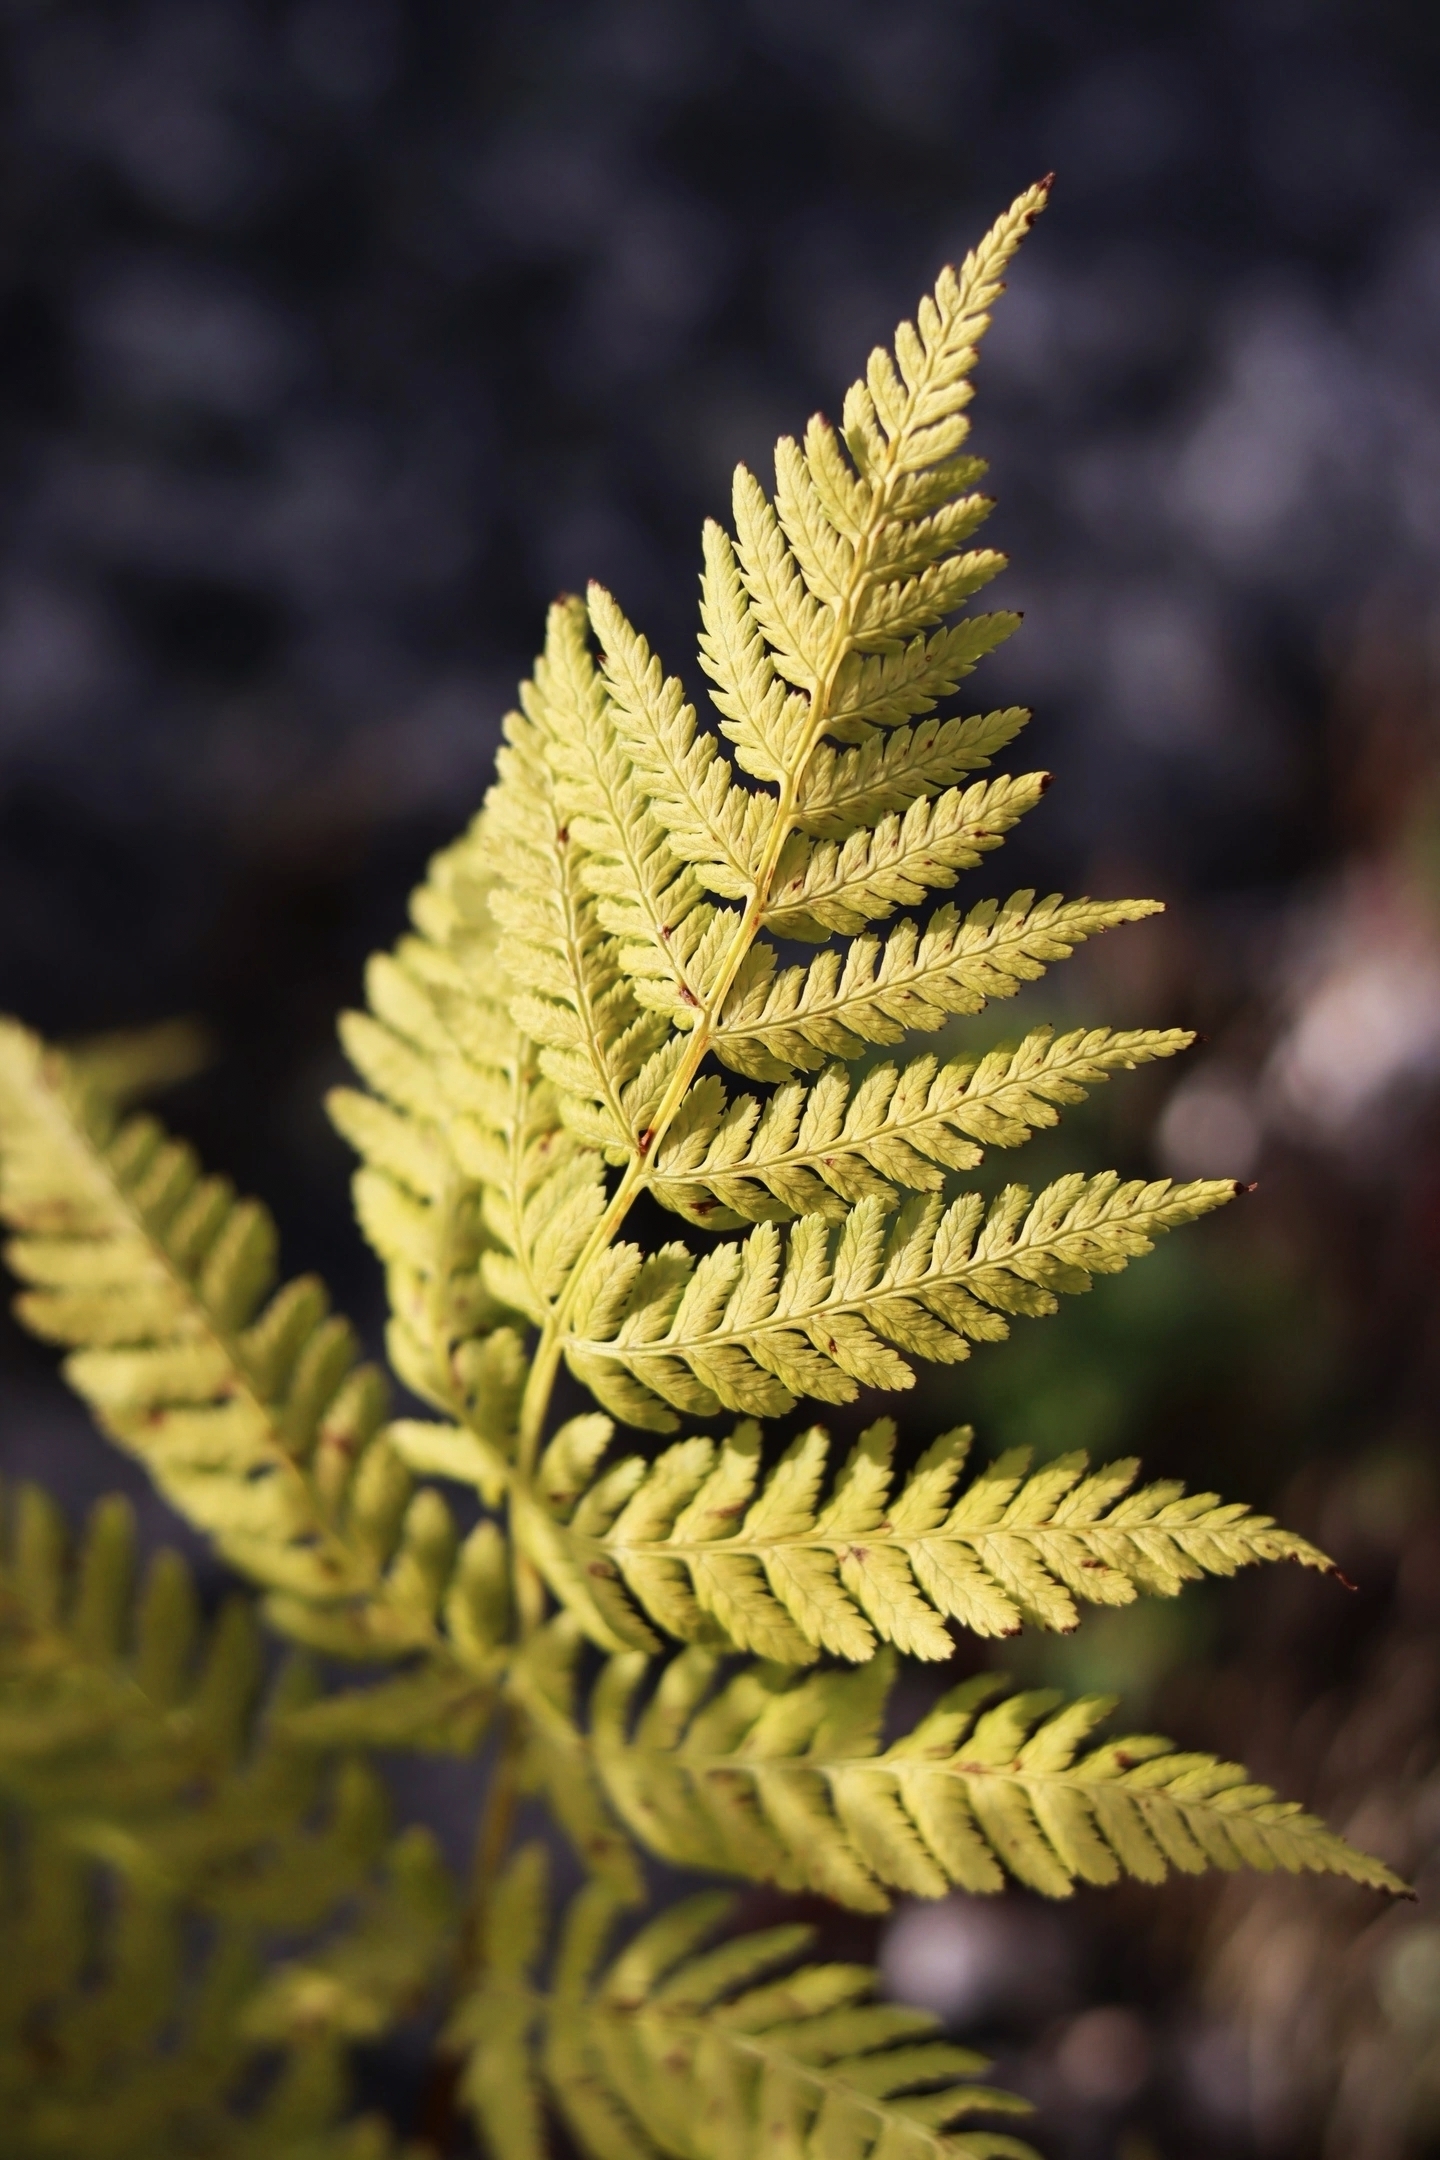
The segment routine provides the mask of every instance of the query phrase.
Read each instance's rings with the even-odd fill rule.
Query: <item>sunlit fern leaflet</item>
[[[760,1428],[748,1421],[718,1445],[699,1437],[672,1446],[653,1461],[633,1455],[596,1469],[611,1441],[610,1420],[592,1415],[570,1421],[557,1433],[538,1466],[535,1497],[516,1498],[515,1534],[561,1600],[603,1649],[659,1647],[641,1612],[672,1637],[730,1645],[790,1666],[813,1662],[822,1652],[863,1663],[883,1640],[920,1659],[947,1659],[954,1649],[950,1620],[983,1637],[1012,1635],[1026,1622],[1067,1633],[1079,1623],[1079,1603],[1117,1607],[1143,1593],[1174,1596],[1188,1580],[1286,1558],[1330,1572],[1327,1556],[1264,1516],[1169,1481],[1132,1491],[1139,1464],[1129,1458],[1089,1473],[1083,1454],[1064,1455],[1027,1476],[1028,1452],[1020,1449],[987,1466],[956,1495],[972,1442],[968,1427],[940,1436],[904,1478],[894,1476],[895,1427],[889,1418],[867,1428],[826,1486],[832,1443],[819,1426],[799,1436],[765,1475]]]
[[[889,1648],[856,1670],[802,1675],[763,1661],[730,1673],[716,1653],[693,1647],[670,1660],[636,1714],[648,1659],[639,1651],[610,1659],[581,1718],[575,1700],[576,1631],[564,1616],[528,1652],[517,1681],[543,1729],[542,1774],[552,1780],[593,1775],[618,1816],[645,1847],[678,1866],[702,1866],[820,1894],[859,1910],[884,1910],[891,1890],[933,1899],[954,1885],[979,1893],[1000,1890],[1007,1875],[1049,1896],[1067,1896],[1076,1880],[1105,1886],[1127,1874],[1153,1884],[1170,1873],[1246,1867],[1336,1873],[1392,1892],[1401,1887],[1392,1872],[1232,1765],[1151,1736],[1132,1736],[1080,1750],[1114,1705],[1111,1698],[1083,1698],[1061,1708],[1053,1690],[1005,1695],[1005,1679],[992,1673],[958,1684],[901,1740],[883,1747],[879,1733],[896,1667]]]

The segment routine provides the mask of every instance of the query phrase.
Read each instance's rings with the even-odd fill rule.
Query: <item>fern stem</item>
[[[482,1944],[491,1895],[512,1833],[519,1792],[519,1771],[524,1735],[519,1714],[512,1704],[505,1709],[496,1769],[488,1789],[473,1848],[467,1900],[461,1923],[457,1949],[457,1967],[462,1978],[468,1975]]]
[[[477,1825],[466,1896],[457,1934],[447,2009],[452,2007],[478,1977],[493,1897],[512,1834],[519,1795],[519,1773],[523,1742],[523,1712],[511,1701],[504,1711],[496,1766]],[[443,2047],[437,2049],[417,2107],[416,2135],[440,2156],[452,2150],[460,2125],[458,2090],[462,2056]]]

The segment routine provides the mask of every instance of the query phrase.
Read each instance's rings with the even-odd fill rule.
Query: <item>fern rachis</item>
[[[705,528],[699,653],[718,723],[712,731],[608,592],[558,602],[476,822],[431,864],[397,949],[375,959],[341,1036],[362,1085],[331,1096],[332,1117],[360,1155],[355,1209],[387,1275],[390,1364],[431,1415],[391,1417],[385,1383],[312,1280],[274,1289],[270,1221],[125,1100],[177,1066],[172,1037],[66,1056],[0,1023],[0,1200],[26,1323],[67,1348],[66,1373],[112,1436],[258,1592],[258,1614],[302,1648],[266,1690],[250,1604],[203,1631],[185,1569],[163,1557],[134,1601],[124,1507],[101,1510],[71,1568],[54,1510],[22,1494],[0,1545],[0,1842],[30,1873],[0,1892],[37,1961],[33,1983],[0,1993],[0,2094],[15,2091],[27,2156],[55,2160],[53,2078],[23,2039],[39,2020],[90,2095],[66,2151],[173,2160],[204,2150],[283,2160],[379,2160],[390,2131],[345,2119],[343,2051],[449,1998],[426,2132],[447,2143],[456,2092],[496,2160],[539,2160],[552,2108],[588,2154],[738,2160],[764,2142],[804,2160],[1015,2160],[1029,2148],[969,2118],[1017,2108],[912,2012],[870,2002],[867,1972],[796,1964],[804,1930],[735,1935],[705,1949],[727,1908],[708,1896],[650,1918],[601,1972],[619,1913],[645,1900],[642,1855],[880,1911],[893,1897],[1098,1884],[1243,1865],[1329,1872],[1394,1891],[1390,1871],[1232,1765],[1149,1736],[1095,1740],[1110,1703],[968,1679],[893,1739],[881,1735],[898,1657],[943,1665],[959,1631],[999,1638],[1266,1561],[1330,1562],[1265,1515],[1076,1454],[971,1467],[969,1428],[943,1433],[902,1473],[888,1418],[839,1451],[818,1424],[779,1446],[756,1420],[914,1384],[916,1360],[955,1366],[1233,1196],[1235,1185],[1073,1174],[983,1197],[962,1182],[990,1148],[1018,1148],[1110,1076],[1182,1051],[1184,1030],[1032,1029],[1008,1047],[900,1050],[1036,980],[1087,939],[1153,913],[1152,901],[949,896],[1038,801],[1049,776],[989,772],[1028,715],[936,711],[1019,618],[959,612],[1005,565],[973,541],[989,507],[966,444],[971,371],[1005,267],[1045,199],[1032,188],[871,361],[842,414],[778,445],[774,497],[740,468],[730,532]],[[475,1748],[499,1733],[464,1904],[422,1837],[389,1838],[367,1751]],[[542,1859],[509,1851],[520,1790],[540,1791],[587,1872],[548,1967]],[[196,1942],[211,2010],[175,2010],[175,1944]],[[599,1406],[555,1421],[562,1364]],[[642,1197],[675,1218],[676,1236],[637,1243]],[[372,1669],[322,1685],[306,1650]],[[145,2088],[144,2059],[165,2032],[168,2082]]]

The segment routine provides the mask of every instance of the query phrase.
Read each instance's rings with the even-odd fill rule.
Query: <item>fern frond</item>
[[[964,547],[990,506],[970,489],[984,465],[959,453],[968,430],[969,376],[1005,266],[1045,201],[1043,187],[1023,194],[959,272],[944,271],[934,292],[896,336],[896,359],[878,349],[845,400],[843,439],[817,416],[801,447],[787,437],[777,446],[774,506],[744,467],[737,472],[734,503],[736,545],[715,527],[707,530],[702,657],[717,689],[723,725],[747,769],[770,781],[792,777],[824,734],[906,722],[932,709],[1015,624],[1015,616],[979,617],[930,631],[1002,567],[1001,556]]]
[[[825,1652],[857,1663],[871,1658],[881,1640],[924,1660],[951,1656],[950,1620],[981,1636],[1011,1636],[1026,1623],[1065,1633],[1079,1625],[1077,1602],[1119,1607],[1142,1593],[1174,1597],[1187,1581],[1282,1558],[1333,1573],[1327,1556],[1264,1516],[1169,1480],[1132,1491],[1139,1465],[1127,1458],[1089,1473],[1084,1453],[1068,1453],[1028,1475],[1029,1450],[1011,1450],[955,1494],[973,1439],[968,1426],[940,1436],[903,1480],[894,1477],[895,1426],[888,1417],[866,1429],[826,1490],[831,1441],[819,1426],[802,1434],[764,1476],[759,1427],[745,1422],[718,1446],[703,1437],[682,1441],[651,1462],[636,1456],[547,1482],[542,1463],[534,1501],[516,1509],[516,1534],[560,1601],[601,1648],[658,1647],[639,1613],[679,1640],[719,1643],[787,1665],[808,1664]]]
[[[974,1168],[982,1158],[977,1142],[1014,1147],[1057,1122],[1057,1105],[1076,1103],[1117,1068],[1127,1070],[1188,1048],[1194,1036],[1184,1030],[1074,1030],[1056,1039],[1047,1026],[1029,1033],[1018,1046],[938,1063],[932,1056],[871,1067],[854,1087],[842,1064],[833,1064],[808,1088],[796,1082],[781,1086],[763,1103],[748,1094],[729,1100],[718,1077],[697,1083],[656,1151],[652,1192],[662,1203],[706,1229],[814,1213],[842,1220],[850,1204],[870,1196],[895,1204],[897,1186],[922,1191],[941,1190],[945,1171]]]
[[[172,1804],[198,1777],[235,1764],[244,1750],[259,1682],[262,1654],[248,1606],[234,1599],[208,1631],[201,1631],[197,1596],[188,1568],[174,1553],[158,1553],[137,1596],[133,1588],[135,1541],[132,1510],[121,1498],[105,1499],[94,1509],[73,1566],[65,1523],[57,1507],[39,1488],[27,1485],[0,1499],[0,1793],[40,1814],[51,1825],[92,1812],[100,1780],[110,1812],[145,1814]]]
[[[665,1428],[636,1396],[635,1385],[682,1411],[706,1416],[724,1407],[763,1416],[783,1414],[803,1395],[838,1404],[854,1400],[861,1385],[907,1389],[915,1377],[902,1352],[950,1364],[968,1357],[970,1342],[1005,1339],[1008,1316],[1053,1313],[1060,1294],[1087,1291],[1094,1275],[1118,1272],[1165,1231],[1223,1205],[1239,1190],[1233,1181],[1126,1181],[1110,1172],[1061,1178],[1035,1198],[1024,1186],[1009,1186],[987,1207],[978,1194],[964,1194],[947,1208],[933,1195],[913,1200],[894,1216],[875,1198],[858,1201],[837,1234],[824,1216],[801,1216],[786,1234],[763,1222],[744,1241],[717,1245],[696,1264],[677,1247],[663,1272],[643,1264],[637,1248],[612,1248],[564,1350],[572,1370],[616,1416]]]
[[[32,1034],[9,1021],[0,1024],[0,1215],[13,1232],[6,1259],[28,1286],[15,1309],[34,1334],[69,1347],[63,1370],[108,1434],[143,1463],[168,1502],[211,1537],[230,1563],[267,1587],[269,1615],[292,1633],[334,1649],[383,1658],[418,1649],[444,1651],[436,1616],[456,1541],[442,1500],[432,1491],[411,1496],[412,1480],[382,1431],[387,1391],[376,1369],[359,1363],[355,1336],[313,1277],[272,1290],[275,1238],[269,1214],[218,1178],[203,1176],[192,1151],[144,1115],[123,1120]]]
[[[547,2095],[584,2151],[602,2159],[659,2153],[685,2160],[742,2160],[763,2150],[833,2160],[902,2155],[908,2160],[1035,2160],[1030,2147],[1000,2132],[952,2127],[978,2116],[1029,2112],[1019,2097],[975,2082],[988,2066],[983,2057],[943,2042],[929,2013],[873,2000],[877,1976],[855,1965],[797,1965],[814,1936],[806,1926],[784,1926],[709,1942],[732,1920],[733,1900],[704,1893],[672,1907],[647,1924],[601,1972],[616,1913],[603,1889],[586,1889],[569,1907],[549,1989],[539,1979],[547,1914],[544,1854],[533,1845],[519,1853],[498,1894],[485,1984],[456,2010],[449,2038],[466,2052],[464,2095],[496,2160],[539,2160]]]
[[[197,1971],[186,1969],[183,1918],[165,1896],[126,1884],[110,1917],[97,1910],[90,1866],[52,1846],[26,1851],[24,1876],[14,1875],[2,1892],[7,1953],[0,1976],[0,2092],[8,2151],[21,2160],[68,2152],[100,2153],[113,2160],[167,2160],[195,2150],[192,2138],[221,2153],[235,2151],[238,2130],[227,2099],[257,2053],[237,2025],[256,1978],[243,1925],[225,1930]]]
[[[191,1574],[179,1555],[163,1550],[152,1559],[137,1590],[133,1512],[116,1495],[97,1504],[72,1559],[65,1524],[53,1502],[35,1486],[22,1486],[13,1496],[0,1493],[0,1795],[85,1844],[100,1813],[108,1824],[101,1850],[162,1861],[156,1839],[177,1811],[194,1815],[200,1795],[215,1787],[216,1850],[228,1867],[241,1849],[257,1851],[294,1836],[314,1803],[327,1755],[397,1742],[468,1750],[475,1745],[495,1702],[502,1658],[492,1642],[486,1665],[458,1627],[457,1638],[478,1671],[436,1661],[379,1688],[356,1689],[317,1699],[306,1667],[291,1663],[262,1700],[263,1650],[250,1604],[233,1596],[204,1628]],[[209,1849],[197,1815],[183,1832],[186,1879]],[[373,1812],[373,1801],[352,1784],[350,1814]]]
[[[1055,894],[1037,903],[1032,891],[1020,891],[1004,903],[980,902],[963,917],[949,903],[934,912],[923,931],[911,920],[902,921],[884,938],[858,936],[842,954],[828,949],[807,965],[779,969],[775,949],[763,940],[752,947],[715,1029],[714,1050],[723,1063],[751,1078],[784,1081],[833,1057],[857,1058],[869,1043],[895,1044],[910,1030],[932,1032],[953,1015],[975,1014],[993,999],[1012,997],[1023,982],[1038,979],[1050,964],[1069,957],[1077,945],[1110,928],[1157,913],[1156,902],[1064,902]]]
[[[634,1704],[649,1661],[642,1652],[613,1657],[592,1694],[588,1733],[574,1732],[572,1746],[586,1745],[612,1806],[637,1840],[664,1859],[819,1893],[857,1910],[884,1910],[890,1890],[938,1898],[953,1884],[973,1892],[996,1892],[1007,1874],[1048,1896],[1068,1896],[1076,1881],[1108,1885],[1126,1874],[1148,1882],[1208,1868],[1328,1872],[1392,1892],[1404,1887],[1388,1869],[1234,1766],[1144,1735],[1081,1749],[1114,1703],[1090,1697],[1057,1709],[1058,1695],[1040,1690],[992,1701],[1006,1683],[992,1674],[963,1682],[906,1736],[886,1749],[879,1736],[895,1668],[889,1649],[854,1671],[795,1675],[768,1663],[744,1667],[727,1681],[717,1655],[699,1647],[683,1650],[664,1670],[637,1718]],[[547,1714],[521,1668],[513,1681],[538,1717]],[[579,1641],[572,1622],[551,1623],[564,1644]]]
[[[727,731],[750,773],[781,788],[777,797],[738,786],[682,693],[602,588],[591,589],[591,616],[602,643],[609,708],[593,688],[575,617],[566,616],[568,677],[582,688],[569,702],[593,744],[588,765],[615,775],[603,817],[576,835],[614,864],[629,846],[690,863],[709,887],[746,909],[695,910],[638,890],[633,866],[623,874],[624,912],[607,916],[639,999],[720,1052],[736,989],[751,991],[774,952],[754,944],[759,927],[818,940],[893,913],[974,864],[1039,795],[1044,776],[945,787],[1016,731],[1018,714],[908,735],[892,758],[871,749],[876,726],[905,724],[928,712],[1014,624],[1015,617],[974,618],[931,631],[1004,566],[998,553],[964,547],[991,506],[968,487],[984,468],[956,452],[967,431],[968,380],[1002,270],[1045,200],[1042,187],[1021,198],[957,275],[948,271],[897,340],[898,365],[878,350],[846,401],[845,445],[823,419],[812,420],[803,449],[788,437],[777,445],[774,504],[744,466],[734,476],[735,541],[707,527],[701,651]],[[811,781],[810,764],[833,735],[859,746],[842,776],[832,750]],[[549,754],[557,777],[573,773],[573,755],[562,741]],[[772,1063],[741,1068],[779,1078]]]
[[[267,1688],[262,1646],[249,1602],[233,1597],[205,1627],[187,1567],[171,1552],[155,1556],[136,1595],[133,1513],[116,1497],[97,1504],[72,1562],[59,1512],[36,1487],[20,1487],[0,1519],[0,1920],[9,1953],[0,1970],[0,2106],[7,2152],[22,2160],[83,2151],[118,2160],[187,2160],[200,2149],[237,2160],[372,2160],[389,2149],[374,2125],[345,2124],[344,2040],[375,2036],[413,2009],[446,1957],[455,1894],[426,1832],[390,1836],[385,1788],[361,1762],[334,1760],[345,1733],[293,1745],[292,1722],[318,1707],[308,1666],[293,1658]],[[303,1962],[262,1981],[266,1938],[307,1939]]]

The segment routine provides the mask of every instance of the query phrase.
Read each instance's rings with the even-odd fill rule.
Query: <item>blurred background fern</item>
[[[990,338],[976,448],[991,458],[1023,635],[987,665],[985,699],[1033,701],[1035,756],[1066,779],[1012,848],[1067,888],[1159,890],[1172,911],[1142,938],[1104,941],[1047,987],[1047,1018],[1193,1024],[1211,1038],[1185,1065],[1101,1091],[1048,1147],[1057,1170],[1100,1153],[1129,1173],[1258,1175],[1257,1196],[963,1373],[928,1375],[908,1419],[921,1432],[973,1416],[988,1444],[1129,1453],[1277,1513],[1337,1554],[1357,1598],[1287,1569],[1091,1623],[1074,1642],[1025,1637],[1015,1677],[1123,1690],[1132,1713],[1243,1758],[1420,1882],[1419,1906],[1385,1912],[1343,1887],[1214,1881],[1049,1910],[948,1903],[900,1913],[881,1947],[895,1991],[936,2006],[1054,2114],[1039,2136],[1054,2154],[1406,2157],[1440,2149],[1440,1515],[1434,1433],[1440,1197],[1440,663],[1440,31],[1423,0],[1076,6],[586,0],[465,10],[435,0],[15,0],[2,18],[7,84],[0,406],[7,475],[0,551],[0,1004],[63,1036],[184,1012],[209,1024],[218,1055],[169,1108],[205,1153],[275,1199],[291,1267],[318,1266],[378,1338],[381,1291],[350,1230],[347,1156],[318,1107],[341,1067],[331,1028],[425,861],[478,797],[544,602],[594,573],[671,653],[688,648],[697,518],[722,508],[730,469],[823,398],[1018,185],[1054,165],[1062,184]],[[80,1504],[126,1475],[9,1320],[3,1322],[4,1465]],[[474,1765],[408,1769],[404,1805],[453,1838],[468,1815]],[[143,1541],[178,1534],[137,1484]],[[831,1948],[867,1952],[869,1923],[847,1922]]]

